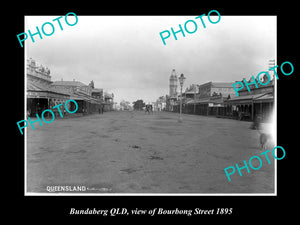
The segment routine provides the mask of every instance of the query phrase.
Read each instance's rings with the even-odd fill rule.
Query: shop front
[[[26,102],[27,110],[27,116],[36,116],[37,113],[40,117],[43,111],[47,109],[52,109],[53,107],[54,106],[62,103],[64,105],[67,100],[70,99],[70,95],[66,94],[49,91],[43,90],[44,91],[38,90],[27,90],[27,104]],[[54,114],[58,114],[58,109],[53,109]]]
[[[267,93],[262,93],[258,94],[235,97],[226,101],[226,107],[230,109],[231,109],[231,114],[233,118],[241,120],[250,120],[252,121],[258,118],[261,120],[266,120],[270,117],[269,116],[273,109],[273,105],[274,99],[273,94],[274,93],[271,92]]]

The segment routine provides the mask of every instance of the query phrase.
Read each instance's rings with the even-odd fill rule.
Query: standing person
[[[257,115],[254,119],[254,120],[251,126],[250,127],[250,128],[255,130],[259,130],[260,126],[260,123],[262,119],[260,115]]]
[[[36,108],[36,112],[39,116],[41,113],[41,107],[39,102],[38,101]]]

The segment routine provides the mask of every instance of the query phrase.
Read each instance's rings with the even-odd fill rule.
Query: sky
[[[50,68],[52,81],[57,81],[62,79],[66,81],[75,79],[88,85],[92,79],[96,88],[103,88],[105,92],[114,93],[115,99],[118,103],[122,100],[132,102],[142,98],[146,103],[155,101],[158,97],[169,93],[169,78],[174,68],[178,76],[183,73],[186,78],[183,89],[192,84],[202,84],[210,81],[221,82],[230,82],[239,81],[244,78],[249,79],[252,75],[256,76],[259,72],[268,70],[268,60],[276,58],[276,16],[221,16],[221,20],[215,24],[210,23],[206,16],[202,18],[207,28],[203,28],[200,19],[194,19],[198,15],[176,16],[78,16],[78,23],[73,26],[68,26],[63,17],[60,21],[64,30],[60,29],[58,23],[52,20],[59,16],[25,16],[25,31],[36,32],[36,25],[40,29],[45,22],[50,22],[54,25],[55,31],[51,36],[44,36],[41,40],[38,35],[34,35],[35,43],[31,41],[30,36],[25,42],[25,57],[34,59],[38,63]],[[163,43],[159,33],[167,30],[171,31],[171,26],[175,31],[179,30],[179,23],[183,28],[186,20],[194,20],[197,24],[197,31],[191,34],[185,32],[185,38],[181,33],[177,34],[178,41],[172,35]],[[45,33],[51,33],[50,25],[45,25]],[[188,30],[194,30],[193,23],[189,22]],[[217,21],[218,17],[211,14],[211,21]],[[68,20],[71,24],[76,21],[69,15]]]

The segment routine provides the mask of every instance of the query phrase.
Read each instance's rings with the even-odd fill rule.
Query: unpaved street
[[[89,188],[89,192],[102,193],[274,193],[274,160],[270,154],[271,165],[267,164],[265,157],[261,157],[263,164],[261,169],[255,171],[251,169],[249,175],[246,169],[242,170],[242,177],[236,172],[232,177],[232,182],[228,181],[223,169],[238,164],[243,167],[243,159],[248,162],[249,158],[264,151],[259,148],[259,134],[254,130],[249,129],[249,122],[194,115],[183,115],[183,123],[177,123],[178,115],[174,113],[158,112],[148,115],[143,112],[130,112],[124,111],[90,115],[72,118],[56,119],[50,124],[45,124],[41,127],[35,122],[36,129],[27,128],[27,191],[37,193],[47,193],[46,186],[63,185],[84,185]]]

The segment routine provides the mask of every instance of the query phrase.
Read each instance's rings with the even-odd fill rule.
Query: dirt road
[[[237,172],[231,176],[233,180],[229,182],[224,172],[224,168],[238,164],[243,167],[243,160],[248,161],[251,156],[258,155],[263,152],[259,147],[258,135],[257,131],[249,129],[249,122],[194,115],[183,115],[183,123],[177,123],[177,114],[164,112],[157,112],[149,115],[142,112],[123,112],[115,112],[63,119],[56,119],[50,124],[45,124],[40,128],[37,122],[35,130],[27,128],[27,191],[37,193],[47,193],[46,186],[63,185],[83,185],[89,188],[88,192],[103,193],[256,193],[274,193],[274,161],[271,157],[271,165],[262,157],[263,164],[261,169],[247,173],[246,169],[242,170],[242,178]]]

